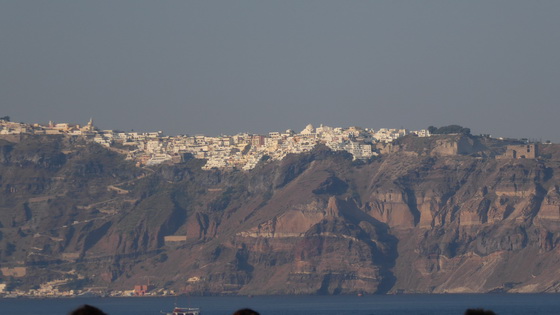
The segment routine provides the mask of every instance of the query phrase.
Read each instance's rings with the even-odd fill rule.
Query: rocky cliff
[[[560,258],[560,151],[557,145],[541,145],[541,159],[497,159],[512,142],[460,135],[425,138],[407,137],[387,146],[380,146],[381,157],[368,162],[355,162],[349,154],[318,147],[310,153],[288,156],[280,162],[263,162],[250,172],[240,171],[201,170],[204,161],[192,159],[184,163],[153,168],[138,168],[119,154],[77,138],[48,136],[22,138],[18,142],[0,140],[0,251],[1,281],[24,287],[59,278],[71,279],[67,286],[92,286],[123,289],[145,282],[196,294],[321,294],[419,292],[427,293],[460,292],[555,292],[559,290],[560,276],[555,266]]]

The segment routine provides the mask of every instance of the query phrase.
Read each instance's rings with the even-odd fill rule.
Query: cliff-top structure
[[[366,160],[378,155],[374,144],[381,143],[389,143],[408,134],[412,134],[422,137],[431,135],[427,130],[414,131],[410,132],[405,129],[390,129],[382,128],[378,130],[357,127],[339,128],[334,128],[322,125],[316,128],[309,123],[300,133],[289,130],[282,132],[271,132],[265,135],[243,133],[231,136],[226,135],[215,137],[201,135],[189,136],[165,136],[161,131],[141,133],[137,132],[125,132],[110,130],[100,130],[93,125],[93,120],[91,119],[86,125],[82,126],[77,124],[49,122],[47,125],[16,123],[0,120],[0,135],[23,135],[27,134],[42,135],[55,135],[82,136],[104,146],[118,150],[123,153],[127,154],[128,159],[134,160],[140,165],[155,165],[163,163],[176,163],[184,160],[186,154],[193,157],[208,160],[203,168],[239,169],[250,170],[262,159],[280,160],[288,154],[295,154],[310,151],[316,144],[323,144],[336,151],[345,151],[351,153],[355,159]]]
[[[0,136],[0,295],[50,296],[86,294],[120,295],[143,294],[286,294],[560,292],[556,263],[560,258],[560,146],[555,144],[532,144],[457,133],[421,137],[409,134],[389,142],[372,142],[372,151],[379,152],[375,158],[359,159],[347,150],[335,150],[321,141],[307,151],[287,154],[280,160],[262,158],[252,169],[202,168],[208,160],[189,158],[146,167],[126,157],[133,151],[115,141],[109,146],[95,144],[98,131],[84,130],[89,135],[49,134],[34,134],[27,132]],[[290,139],[327,136],[332,133],[308,126]],[[251,146],[266,146],[266,137],[251,137]],[[361,129],[348,127],[341,132],[354,133]],[[252,151],[245,142],[241,155]],[[348,138],[361,142],[359,133]],[[167,137],[158,135],[158,144]]]

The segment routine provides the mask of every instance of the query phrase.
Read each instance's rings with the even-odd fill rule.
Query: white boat
[[[171,315],[201,315],[200,309],[199,308],[181,307],[175,307],[172,312],[168,312],[166,313],[162,312],[162,314]]]

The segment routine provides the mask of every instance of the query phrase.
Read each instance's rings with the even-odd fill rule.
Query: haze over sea
[[[463,314],[467,308],[481,308],[490,309],[501,315],[556,314],[560,314],[560,296],[555,294],[470,294],[424,295],[377,295],[360,297],[354,296],[259,296],[251,298],[247,297],[195,297],[113,298],[32,299],[0,299],[0,314],[5,315],[57,315],[66,314],[80,305],[87,304],[97,306],[110,315],[156,315],[163,311],[171,311],[174,305],[200,308],[203,315],[227,315],[240,308],[249,307],[258,311],[263,315],[297,314],[320,315],[341,315],[345,314],[362,315],[374,314],[378,315],[431,314]]]

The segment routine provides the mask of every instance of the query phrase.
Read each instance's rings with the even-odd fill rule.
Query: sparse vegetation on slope
[[[16,273],[22,269],[6,269],[0,280],[22,288],[27,288],[68,275],[67,287],[96,286],[118,289],[130,288],[148,278],[157,286],[198,294],[318,294],[413,292],[557,292],[559,280],[554,267],[559,258],[556,249],[560,241],[560,194],[559,181],[560,157],[557,145],[548,144],[542,149],[547,159],[494,159],[505,151],[504,146],[516,143],[464,135],[440,135],[428,138],[405,137],[382,149],[384,153],[373,161],[355,163],[347,152],[335,152],[320,146],[307,153],[287,156],[283,161],[262,161],[251,171],[200,170],[203,161],[192,159],[180,164],[138,168],[121,156],[100,146],[68,137],[28,137],[17,143],[0,141],[0,263],[3,268],[25,268],[25,276]]]

